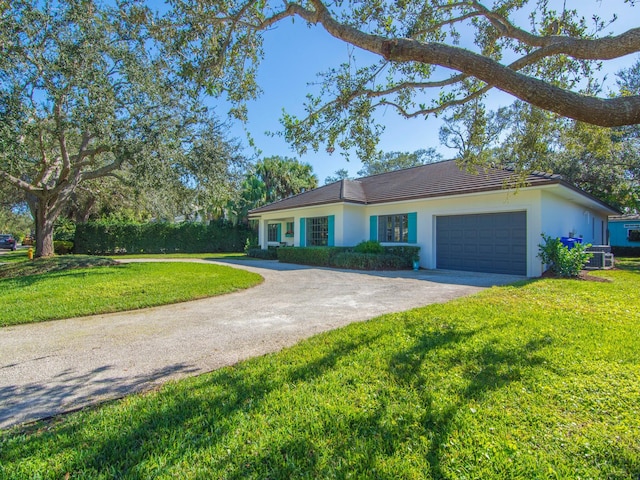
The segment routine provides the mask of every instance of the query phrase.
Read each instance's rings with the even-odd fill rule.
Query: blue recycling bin
[[[582,238],[566,237],[561,237],[560,239],[561,243],[565,246],[570,250],[571,249],[577,244],[582,244],[583,240]]]

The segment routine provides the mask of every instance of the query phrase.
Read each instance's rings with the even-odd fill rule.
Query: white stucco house
[[[513,171],[488,167],[473,173],[460,169],[455,161],[450,160],[353,180],[343,180],[252,210],[249,217],[259,221],[259,242],[262,248],[279,245],[298,246],[353,246],[364,240],[378,240],[384,245],[420,245],[420,266],[429,269],[439,268],[533,276],[541,275],[543,266],[537,256],[542,233],[556,237],[567,236],[582,237],[585,243],[607,244],[608,216],[619,212],[594,197],[562,180],[561,176],[536,173],[527,176],[525,183],[517,188],[507,187],[513,180]]]

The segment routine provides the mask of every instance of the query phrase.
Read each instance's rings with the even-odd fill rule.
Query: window
[[[384,215],[378,217],[378,241],[383,242],[408,243],[408,214],[397,214],[395,215]]]
[[[280,241],[278,233],[279,233],[279,224],[268,224],[268,242],[278,242]]]
[[[628,233],[628,240],[631,242],[640,242],[640,230],[629,230]]]
[[[315,217],[306,219],[306,246],[328,246],[328,217]]]
[[[294,235],[294,222],[288,222],[286,223],[286,227],[285,236],[288,237],[293,237]]]

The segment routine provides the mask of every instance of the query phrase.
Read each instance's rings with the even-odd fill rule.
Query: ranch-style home
[[[430,269],[434,268],[533,276],[541,275],[543,267],[538,256],[542,233],[555,237],[581,237],[585,243],[597,245],[608,243],[608,216],[619,212],[594,197],[562,180],[560,176],[537,173],[528,175],[524,184],[516,188],[507,187],[513,182],[513,172],[505,169],[485,168],[473,173],[460,168],[455,161],[450,160],[353,180],[343,180],[252,210],[249,217],[259,221],[259,243],[263,249],[274,246],[354,246],[364,240],[376,240],[385,245],[411,245],[420,247],[420,267]]]

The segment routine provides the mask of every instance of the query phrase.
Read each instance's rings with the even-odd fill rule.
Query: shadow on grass
[[[34,270],[34,273],[29,273],[24,270],[15,275],[4,278],[0,276],[0,281],[5,280],[19,288],[24,288],[36,285],[41,282],[55,278],[63,282],[67,278],[85,275],[87,269],[91,267],[91,275],[94,277],[103,277],[112,276],[118,273],[117,270],[128,268],[126,264],[114,264],[79,266],[69,268],[57,268],[44,272],[39,272]]]
[[[112,399],[136,392],[162,382],[176,373],[187,374],[198,371],[194,367],[184,364],[176,364],[157,369],[145,375],[129,376],[114,375],[110,372],[113,367],[106,365],[81,375],[75,374],[72,369],[67,369],[46,382],[34,382],[19,386],[3,384],[0,388],[0,428],[40,419],[95,403],[101,398]],[[33,359],[41,364],[48,362],[47,358]],[[15,365],[4,365],[2,369],[17,366]]]
[[[81,269],[95,267],[113,266],[118,264],[113,260],[102,257],[80,256],[69,255],[49,258],[42,258],[31,261],[19,262],[0,266],[0,279],[21,279],[25,277],[30,277],[69,270]]]
[[[252,415],[263,406],[264,398],[284,386],[312,382],[335,368],[338,363],[363,345],[372,342],[376,337],[366,334],[358,337],[321,346],[320,352],[309,358],[295,359],[279,371],[272,371],[267,358],[258,359],[168,386],[151,395],[132,398],[124,408],[118,402],[82,412],[88,417],[78,421],[60,416],[57,425],[33,442],[28,442],[12,451],[5,450],[5,458],[19,460],[34,456],[65,456],[65,461],[59,472],[62,477],[68,471],[103,472],[134,479],[160,475],[163,470],[155,470],[151,473],[140,466],[161,457],[161,463],[167,468],[184,463],[186,459],[203,451],[217,451],[238,435],[246,434],[236,423],[238,418]],[[291,468],[299,469],[301,460],[306,468],[313,469],[313,456],[308,457],[313,448],[309,440],[290,438],[280,442],[273,442],[265,453],[265,457],[256,464],[258,457],[253,457],[250,470],[256,475],[256,471],[269,472],[279,478]],[[214,454],[209,458],[216,468],[225,471],[224,478],[245,478],[247,463],[228,463]],[[69,393],[51,386],[34,385],[26,388],[39,389],[43,398],[53,394],[61,401]],[[12,389],[0,390],[0,403],[20,394]],[[99,438],[86,439],[96,428],[101,431]],[[146,379],[134,379],[129,380],[127,389]],[[188,370],[188,366],[178,364],[175,369]],[[42,424],[32,427],[42,432]],[[18,429],[15,434],[20,436],[24,433]],[[165,372],[158,372],[160,378]]]
[[[64,421],[23,445],[5,442],[5,459],[16,461],[30,457],[59,458],[62,464],[51,476],[63,477],[66,472],[81,472],[88,477],[103,475],[136,479],[159,477],[180,477],[242,479],[247,478],[344,478],[351,476],[362,478],[402,478],[402,472],[384,473],[379,469],[405,453],[402,447],[414,440],[416,427],[429,439],[424,478],[448,478],[442,466],[445,445],[456,428],[459,415],[470,403],[520,380],[526,368],[540,366],[543,360],[538,352],[550,343],[548,338],[534,339],[519,345],[494,343],[483,329],[462,330],[446,325],[421,333],[421,323],[400,330],[400,336],[410,338],[405,347],[396,349],[382,364],[381,378],[390,377],[389,381],[369,390],[368,406],[356,405],[347,412],[324,405],[313,405],[313,396],[301,398],[302,392],[318,387],[320,392],[335,384],[339,394],[346,393],[351,383],[366,383],[350,365],[360,362],[366,366],[366,353],[381,350],[399,335],[388,322],[369,329],[349,328],[342,337],[322,336],[292,349],[171,385],[152,395],[136,397],[88,412],[81,418]],[[437,405],[432,391],[443,386],[434,384],[430,364],[434,355],[438,358],[437,375],[456,370],[460,383],[448,387],[455,391]],[[398,391],[410,393],[417,403],[398,414]],[[281,398],[296,396],[291,412],[282,412],[282,407],[273,404],[272,393]],[[324,376],[334,379],[323,385]],[[413,413],[415,418],[402,418]]]
[[[459,372],[460,378],[460,386],[455,387],[456,394],[448,396],[454,401],[447,404],[435,406],[430,395],[425,394],[424,403],[428,408],[419,423],[426,427],[431,434],[427,457],[431,478],[448,478],[447,473],[442,470],[442,458],[446,451],[450,435],[461,425],[454,424],[460,412],[469,408],[469,404],[475,401],[481,401],[485,395],[506,387],[513,382],[521,381],[522,371],[530,367],[543,365],[544,359],[535,354],[542,348],[548,346],[550,339],[532,340],[523,345],[507,348],[495,341],[489,341],[477,349],[472,347],[471,338],[479,334],[483,330],[458,331],[445,325],[445,330],[423,335],[413,347],[394,356],[389,368],[395,374],[399,381],[411,383],[414,387],[419,386],[426,392],[441,386],[432,384],[425,369],[425,358],[436,349],[441,351],[441,371]],[[501,329],[500,324],[491,329]]]

